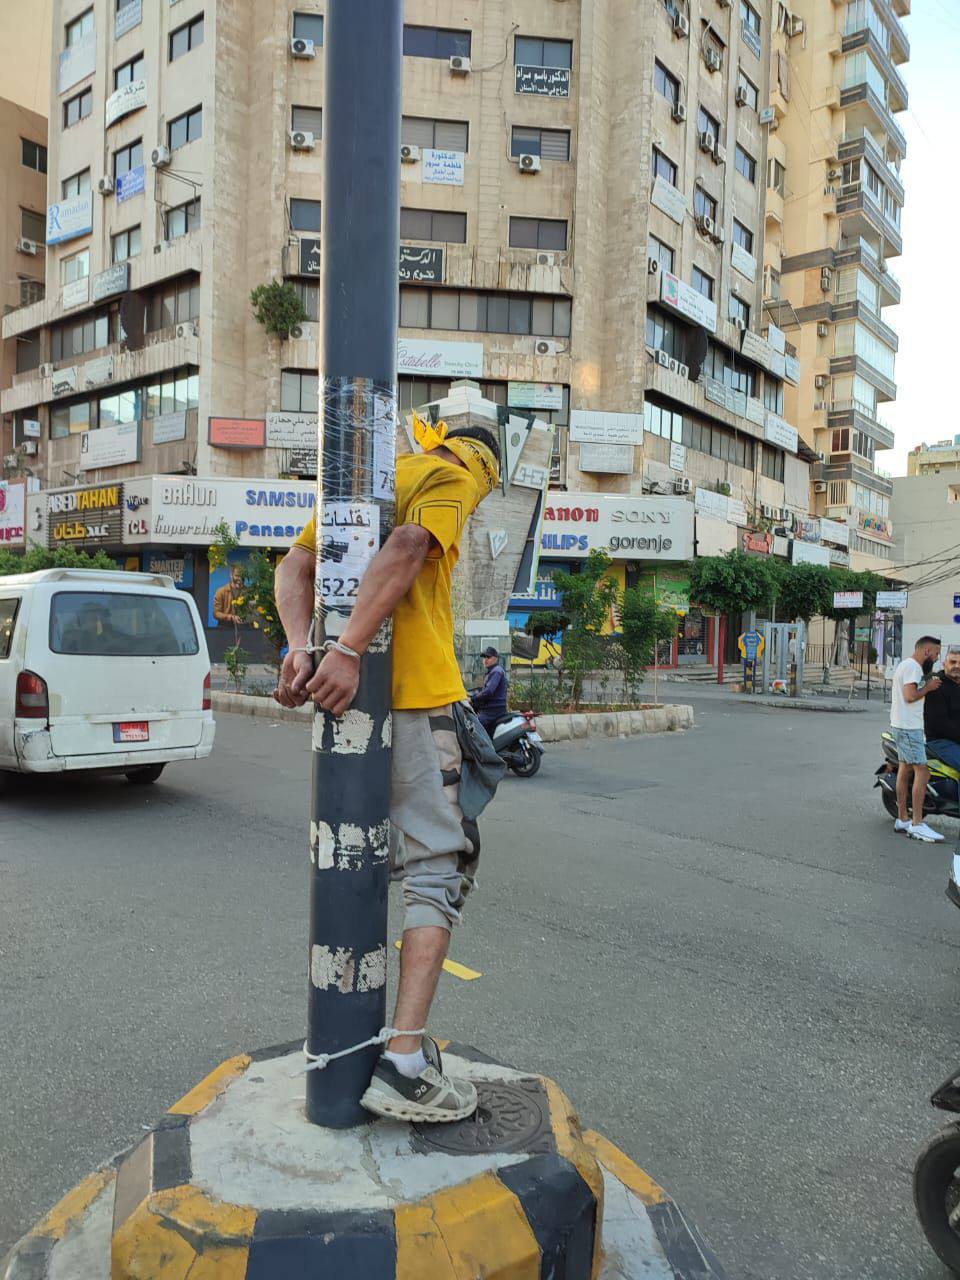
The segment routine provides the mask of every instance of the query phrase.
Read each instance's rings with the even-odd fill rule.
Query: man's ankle
[[[418,1052],[421,1047],[421,1037],[417,1035],[413,1036],[398,1036],[393,1038],[389,1043],[387,1048],[391,1053],[402,1054],[412,1054]]]

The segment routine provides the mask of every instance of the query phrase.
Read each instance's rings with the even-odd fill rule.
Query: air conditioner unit
[[[16,247],[17,251],[28,256],[36,256],[38,253],[38,242],[22,237],[17,240]]]
[[[829,182],[842,178],[842,169],[838,168],[832,168],[828,170],[827,177]]]
[[[37,456],[38,450],[38,445],[36,440],[24,440],[19,447],[19,451],[25,456]]]
[[[661,367],[670,368],[671,358],[667,352],[659,348],[656,352],[656,361]]]
[[[767,504],[761,504],[761,511],[763,518],[773,520],[779,518],[779,509],[773,507]]]
[[[726,150],[718,141],[712,155],[714,161],[717,165],[725,163],[726,159]]]
[[[16,468],[19,463],[19,459],[17,453],[11,453],[3,456],[3,465],[7,468]]]
[[[742,86],[739,86],[736,91],[736,105],[739,107],[746,106],[748,102],[748,94],[746,88]]]
[[[687,117],[687,113],[686,106],[683,102],[679,100],[673,104],[672,115],[673,120],[677,122],[684,122]]]
[[[681,38],[688,37],[690,33],[690,25],[689,18],[684,14],[678,12],[674,15],[673,22],[673,30],[675,35]]]
[[[803,34],[805,29],[804,19],[800,16],[796,15],[790,15],[788,19],[787,28],[786,28],[788,36],[795,37]]]
[[[562,346],[559,342],[543,339],[538,339],[535,343],[535,353],[539,356],[557,355],[561,352]]]
[[[735,317],[733,320],[734,327],[741,333],[745,331],[747,327],[746,322],[740,317]]]
[[[192,321],[179,324],[176,328],[176,337],[179,339],[197,337],[197,324]]]
[[[98,192],[104,196],[112,194],[115,189],[115,185],[113,177],[109,175],[103,175],[98,182]]]
[[[827,460],[827,456],[825,452],[821,451],[817,453],[818,462],[825,463]]]
[[[828,384],[828,376],[823,374],[819,374],[815,376],[814,382],[817,389],[824,389]]]
[[[472,68],[470,57],[459,55],[454,55],[449,58],[449,68],[452,73],[457,74],[465,75],[470,73]]]
[[[648,275],[656,275],[660,272],[661,266],[658,259],[650,257],[648,260]]]
[[[536,173],[541,171],[541,158],[539,155],[527,154],[521,154],[518,158],[518,165],[521,173]]]
[[[725,233],[722,227],[717,223],[713,234],[713,238],[716,244],[721,245],[725,242]]]
[[[879,274],[883,274],[887,273],[889,269],[886,260],[881,257],[876,261],[876,268]]]
[[[829,325],[823,321],[817,324],[817,333],[818,337],[824,338],[829,335]]]
[[[813,484],[813,492],[816,494],[826,494],[828,486],[826,482],[822,481],[815,481]],[[824,460],[822,454],[820,460]]]
[[[292,327],[289,332],[289,338],[295,340],[303,339],[304,333],[302,326],[298,324]]]
[[[316,57],[316,52],[315,45],[313,40],[299,37],[291,37],[290,48],[291,53],[294,57],[301,58],[312,59]]]
[[[712,153],[716,144],[713,132],[705,131],[699,134],[699,145],[701,150],[705,152]]]
[[[289,133],[289,138],[291,146],[294,150],[306,151],[313,150],[316,145],[315,133],[308,131],[291,130]]]
[[[722,481],[717,483],[716,488],[717,492],[725,496],[730,496],[733,488],[729,482]]]
[[[829,267],[824,267],[821,271],[820,285],[822,292],[828,292],[832,289],[833,275],[833,270]]]
[[[538,253],[537,258],[537,265],[548,266],[556,266],[556,255],[553,253]]]
[[[775,127],[776,117],[776,112],[773,106],[767,106],[760,110],[758,117],[758,121],[760,125],[769,125]]]
[[[411,144],[402,144],[400,150],[401,163],[410,164],[419,162],[421,153],[419,146]]]
[[[156,168],[168,167],[172,159],[170,149],[166,146],[161,144],[154,148],[151,154],[151,164]]]
[[[712,72],[720,72],[722,65],[722,58],[720,52],[716,49],[708,45],[703,49],[703,60],[708,69]]]
[[[52,377],[54,371],[54,367],[53,363],[41,363],[38,370],[40,378],[45,378]]]
[[[693,488],[691,478],[686,476],[678,477],[674,480],[674,492],[677,494],[690,494]]]
[[[712,238],[716,232],[716,224],[713,219],[706,215],[701,215],[696,216],[696,224],[701,233]]]

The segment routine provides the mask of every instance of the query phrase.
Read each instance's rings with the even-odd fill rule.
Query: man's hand
[[[313,673],[313,662],[310,654],[303,652],[288,652],[283,659],[279,684],[273,695],[276,701],[285,707],[295,707],[303,705],[309,697],[306,686]]]
[[[306,684],[306,691],[320,707],[338,717],[343,715],[352,703],[358,688],[360,672],[359,661],[336,650],[331,650],[324,657],[312,678]]]
[[[939,677],[933,677],[925,683],[923,690],[924,695],[935,692],[940,689],[942,682]]]

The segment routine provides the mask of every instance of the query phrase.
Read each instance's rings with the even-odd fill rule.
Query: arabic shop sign
[[[266,441],[267,447],[289,450],[312,449],[316,452],[318,437],[318,417],[317,413],[287,412],[280,411],[266,414]]]
[[[570,83],[570,70],[566,68],[519,65],[515,69],[515,90],[517,94],[531,94],[554,97],[569,97]]]
[[[320,273],[321,251],[321,241],[317,238],[301,238],[299,242],[299,275],[304,276],[319,277]]]
[[[115,39],[119,39],[125,33],[141,23],[142,19],[142,0],[127,0],[127,3],[117,10],[115,18]]]
[[[146,90],[146,81],[142,79],[122,86],[109,96],[105,105],[105,126],[109,128],[116,121],[133,112],[146,106],[147,97]]]
[[[88,192],[64,201],[48,205],[47,212],[47,230],[46,241],[47,245],[55,245],[86,234],[92,230],[93,198],[92,192]]]
[[[83,432],[81,438],[80,469],[84,471],[108,468],[138,462],[140,454],[140,423],[130,422]]]
[[[702,326],[711,332],[715,332],[717,324],[717,308],[715,303],[668,271],[660,271],[661,282],[660,299],[665,306]]]
[[[86,546],[117,545],[121,544],[123,519],[120,484],[80,489],[48,494],[47,505],[49,547],[54,548],[61,545]]]
[[[129,286],[130,262],[126,261],[112,266],[92,278],[92,288],[91,301],[96,302],[125,292]]]
[[[0,482],[0,545],[23,544],[25,535],[25,484],[21,482]]]
[[[430,248],[405,245],[401,245],[399,255],[399,281],[407,282],[442,283],[444,278],[444,252],[442,248]]]
[[[431,148],[424,148],[421,154],[422,182],[444,185],[464,186],[465,156],[463,152]]]
[[[122,203],[144,192],[145,188],[145,176],[146,170],[145,165],[139,165],[119,177],[116,183],[116,199],[118,203]]]
[[[482,378],[484,352],[483,343],[433,341],[400,337],[398,343],[398,373],[424,374],[457,378]]]

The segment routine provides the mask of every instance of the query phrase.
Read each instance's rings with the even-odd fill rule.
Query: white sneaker
[[[925,822],[918,824],[910,824],[908,831],[908,835],[912,838],[931,843],[940,842],[944,840],[944,836],[930,827]]]
[[[895,820],[894,828],[895,832],[902,833],[909,833],[912,824],[910,820],[900,820],[899,818]]]

